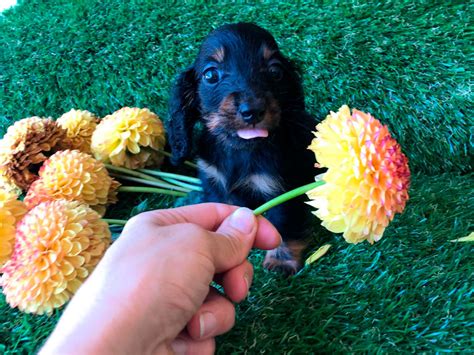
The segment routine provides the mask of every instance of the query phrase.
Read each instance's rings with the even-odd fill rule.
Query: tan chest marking
[[[283,192],[284,190],[281,180],[272,176],[265,174],[253,174],[248,177],[241,180],[232,186],[232,190],[239,188],[244,188],[255,192],[259,192],[265,195],[273,195],[278,194]]]
[[[229,192],[232,192],[238,189],[242,189],[249,190],[253,192],[258,192],[266,196],[276,195],[284,192],[284,188],[281,179],[265,174],[252,174],[251,176],[245,177],[234,183]],[[227,179],[224,174],[219,171],[217,167],[201,159],[199,159],[197,163],[200,170],[204,172],[214,185],[221,185],[225,190],[227,187]]]
[[[226,186],[226,179],[224,175],[220,172],[217,170],[216,166],[212,165],[205,161],[201,159],[200,158],[197,162],[199,169],[203,171],[214,184],[219,184],[223,187],[225,188]]]

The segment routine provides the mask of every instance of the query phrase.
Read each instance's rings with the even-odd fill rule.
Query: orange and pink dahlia
[[[322,178],[325,183],[308,192],[308,197],[313,201],[307,202],[318,210],[313,213],[322,220],[322,225],[334,233],[342,233],[347,242],[358,243],[366,240],[372,243],[379,240],[395,214],[403,212],[407,200],[410,180],[410,173],[407,159],[396,140],[391,137],[387,127],[370,115],[354,109],[351,113],[347,105],[341,107],[337,113],[331,112],[324,121],[317,125],[314,139],[309,147],[315,154],[320,167],[329,168]]]
[[[18,307],[21,311],[38,314],[49,314],[55,309],[65,304],[78,289],[84,281],[91,273],[102,257],[110,244],[111,238],[107,223],[100,219],[100,215],[84,204],[62,200],[41,203],[26,214],[17,226],[16,241],[12,257],[2,269],[1,285],[7,301],[11,307]]]

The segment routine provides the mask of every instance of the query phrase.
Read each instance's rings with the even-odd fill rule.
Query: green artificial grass
[[[378,244],[347,245],[340,237],[325,233],[315,237],[314,249],[328,242],[334,245],[324,257],[292,278],[286,279],[261,269],[262,253],[256,251],[251,257],[256,269],[254,284],[249,298],[239,306],[236,327],[218,340],[218,353],[246,353],[439,352],[474,353],[473,244],[448,242],[472,233],[474,218],[474,176],[472,172],[472,63],[467,60],[471,53],[473,3],[454,1],[404,1],[366,2],[361,1],[283,2],[260,2],[256,4],[166,4],[158,0],[138,1],[100,0],[27,0],[0,15],[0,137],[14,121],[33,115],[57,117],[72,108],[88,109],[102,117],[124,106],[148,107],[166,120],[169,91],[175,76],[193,60],[201,40],[211,29],[228,22],[251,21],[261,25],[273,33],[285,54],[296,61],[301,70],[309,111],[319,120],[345,103],[372,114],[388,126],[409,158],[414,177],[410,200],[403,215],[397,216]],[[0,353],[32,353],[38,348],[54,326],[61,311],[51,317],[26,315],[7,307],[2,295],[0,299]],[[127,218],[141,211],[191,203],[199,200],[199,193],[193,193],[189,198],[120,194],[120,203],[107,210],[109,218]]]

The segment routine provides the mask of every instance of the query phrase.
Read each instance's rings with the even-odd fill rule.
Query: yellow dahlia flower
[[[70,201],[78,201],[86,204],[101,214],[105,213],[105,206],[111,203],[115,203],[117,200],[116,196],[119,183],[110,177],[103,163],[98,161],[88,154],[75,150],[66,150],[58,152],[53,155],[44,163],[39,172],[40,178],[32,184],[24,200],[28,208],[32,208],[42,202],[50,200],[58,200],[62,199]]]
[[[0,168],[0,190],[6,192],[11,193],[16,195],[20,195],[23,191],[17,186],[13,180],[6,175],[6,171]]]
[[[163,160],[163,156],[158,150],[164,149],[165,141],[165,133],[163,125],[159,117],[148,109],[133,108],[125,107],[102,119],[92,137],[92,151],[96,158],[106,163],[110,163],[117,166],[121,166],[132,169],[142,168],[146,166],[157,166],[161,164]]]
[[[49,118],[31,117],[18,121],[13,125],[9,127],[6,134],[0,142],[0,174],[5,176],[9,179],[19,188],[26,191],[30,185],[38,177],[36,173],[39,166],[46,160],[49,153],[59,150],[59,145],[66,139],[66,131]]]
[[[13,250],[13,246],[15,241],[15,235],[16,225],[27,211],[25,204],[17,199],[17,195],[1,190],[0,191],[0,266],[1,268],[10,257]]]
[[[98,122],[98,118],[90,112],[85,110],[78,110],[72,109],[56,120],[60,126],[67,131],[67,135],[68,141],[67,145],[69,149],[76,149],[86,153],[91,153],[91,139]]]
[[[66,303],[90,274],[102,257],[110,243],[110,233],[107,223],[100,219],[99,214],[83,204],[63,200],[43,202],[27,213],[18,225],[14,251],[11,258],[4,267],[1,282],[6,299],[10,305],[28,313],[49,314],[55,309]]]
[[[406,156],[402,153],[399,145],[391,136],[387,127],[370,115],[354,109],[351,116],[349,106],[342,106],[337,113],[331,112],[324,121],[317,125],[314,139],[309,147],[315,154],[320,167],[328,167],[327,172],[323,175],[324,185],[315,188],[307,193],[312,201],[308,203],[318,209],[315,213],[322,221],[322,225],[334,233],[342,233],[347,242],[356,243],[367,240],[371,243],[380,239],[385,229],[396,213],[402,212],[408,199],[410,173]]]

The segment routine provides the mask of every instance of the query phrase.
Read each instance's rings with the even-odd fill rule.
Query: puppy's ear
[[[190,68],[179,75],[172,91],[169,106],[169,111],[170,117],[167,126],[167,131],[172,154],[171,162],[176,165],[182,162],[190,153],[192,145],[192,133],[194,125],[199,117],[199,107],[197,89],[197,80],[194,68]]]

